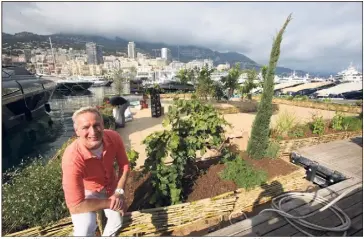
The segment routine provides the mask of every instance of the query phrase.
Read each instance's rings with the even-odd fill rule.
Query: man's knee
[[[74,227],[74,232],[73,236],[83,236],[81,237],[90,236],[95,236],[95,233],[97,228],[96,217],[96,213],[91,212],[89,213],[85,213],[72,215],[72,220]]]

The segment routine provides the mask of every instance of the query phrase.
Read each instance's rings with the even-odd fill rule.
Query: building
[[[134,42],[129,42],[128,45],[128,58],[135,59],[136,57],[136,52],[135,47],[136,47]]]
[[[172,59],[172,57],[171,50],[167,48],[162,48],[161,51],[161,58],[166,60],[168,64],[169,63],[170,63]]]
[[[88,42],[87,44],[86,42],[86,49],[87,59],[87,63],[90,65],[96,65],[103,64],[103,60],[102,51],[101,47],[92,42]]]

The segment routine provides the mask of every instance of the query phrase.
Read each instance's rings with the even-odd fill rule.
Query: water
[[[3,172],[10,168],[18,166],[23,161],[28,162],[36,157],[46,160],[52,157],[57,151],[68,139],[74,135],[72,116],[73,112],[81,107],[101,105],[105,96],[115,94],[115,90],[111,87],[91,87],[88,91],[69,94],[55,92],[50,102],[52,110],[49,115],[46,114],[42,117],[30,123],[22,125],[13,130],[5,137],[3,137],[3,147],[2,168]],[[141,95],[131,95],[124,97],[130,100],[136,100],[141,99]],[[51,120],[52,124],[47,123]]]

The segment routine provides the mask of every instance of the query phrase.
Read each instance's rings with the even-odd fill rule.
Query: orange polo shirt
[[[104,187],[109,197],[114,193],[121,174],[117,177],[113,166],[115,158],[119,168],[119,172],[125,172],[129,169],[129,164],[124,145],[120,136],[117,132],[110,130],[104,130],[103,141],[103,150],[102,159],[99,159],[94,155],[82,144],[77,139],[67,147],[63,155],[62,162],[62,167],[63,177],[62,182],[66,203],[68,208],[75,206],[85,199],[85,190],[96,192],[100,192]]]

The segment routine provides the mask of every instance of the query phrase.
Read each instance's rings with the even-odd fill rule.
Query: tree
[[[204,98],[207,100],[208,96],[212,96],[214,92],[214,88],[213,81],[211,78],[211,74],[213,73],[214,69],[207,69],[209,68],[205,66],[198,72],[197,81],[197,86],[196,93],[199,97]]]
[[[187,84],[188,80],[188,70],[186,69],[182,69],[177,73],[176,77],[180,80],[180,82],[183,84]]]
[[[247,74],[247,80],[246,80],[241,88],[241,93],[244,94],[242,95],[247,94],[249,100],[250,99],[251,101],[251,90],[257,87],[257,84],[253,82],[257,79],[257,77],[258,75],[254,68],[250,70],[246,70],[243,72]]]
[[[123,71],[121,70],[116,70],[113,75],[114,85],[117,92],[120,96],[122,94],[124,89],[124,85],[127,80],[127,78],[125,76]]]
[[[250,138],[248,144],[247,151],[251,158],[258,159],[263,158],[265,154],[268,147],[269,141],[269,127],[273,109],[272,108],[272,101],[274,89],[274,78],[276,66],[279,59],[280,53],[280,45],[282,41],[282,37],[285,30],[291,19],[291,13],[287,18],[283,26],[279,32],[274,40],[270,56],[269,64],[265,74],[263,93],[256,117],[254,121]]]
[[[221,80],[224,85],[225,89],[229,90],[228,91],[228,96],[230,99],[233,95],[235,90],[238,89],[239,86],[238,79],[240,76],[242,72],[240,67],[240,63],[236,63],[234,67],[230,69],[227,76],[221,78]]]

